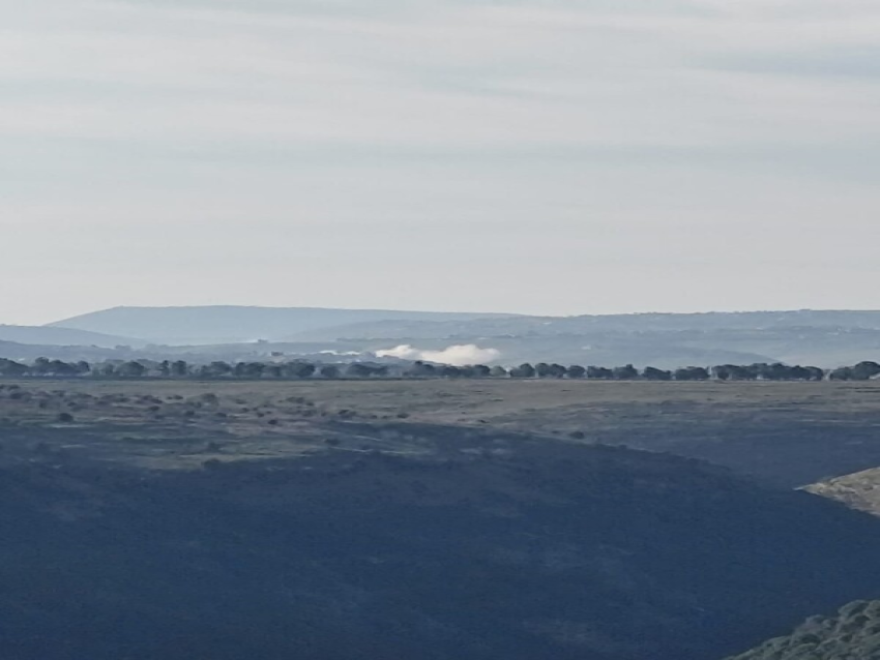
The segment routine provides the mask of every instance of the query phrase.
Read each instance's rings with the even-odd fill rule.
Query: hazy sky
[[[878,284],[880,224],[880,1],[857,0],[0,0],[0,323],[37,323],[112,305],[233,303],[504,311],[569,314],[630,311],[786,308],[880,308]]]

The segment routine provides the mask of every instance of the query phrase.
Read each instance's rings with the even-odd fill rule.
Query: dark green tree
[[[5,358],[0,358],[0,376],[7,377],[21,377],[26,375],[29,370],[28,366]]]
[[[144,376],[146,372],[146,367],[137,361],[128,361],[118,365],[115,371],[115,375],[124,378],[139,378]]]
[[[182,360],[178,360],[173,362],[170,366],[170,375],[174,377],[186,377],[189,372],[189,368],[188,363]]]
[[[612,370],[604,367],[588,366],[586,371],[588,379],[598,379],[603,380],[612,378],[613,374]]]
[[[405,373],[408,376],[419,378],[427,378],[435,376],[437,371],[436,367],[432,364],[421,361],[415,361]]]
[[[710,379],[710,374],[707,368],[701,367],[696,367],[692,366],[674,370],[674,376],[675,380],[684,381],[704,381]]]
[[[632,364],[628,364],[621,367],[615,367],[613,370],[613,378],[616,380],[633,380],[639,378],[639,372]]]
[[[647,380],[656,381],[668,381],[672,379],[672,372],[667,370],[663,370],[650,366],[649,366],[644,369],[642,376]]]
[[[311,363],[303,361],[296,361],[285,364],[283,369],[285,377],[300,379],[310,378],[314,375],[317,369],[315,365]]]
[[[868,380],[877,377],[880,373],[880,364],[872,361],[862,361],[852,367],[852,380]]]
[[[524,363],[519,366],[511,369],[509,373],[510,377],[515,378],[531,378],[535,377],[536,371],[534,367],[529,363]]]

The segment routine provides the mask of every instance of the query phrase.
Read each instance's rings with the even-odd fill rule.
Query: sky
[[[880,229],[880,2],[869,0],[142,0],[0,0],[0,323],[36,324],[115,305],[238,304],[515,312],[549,314],[820,308],[879,308],[877,245]]]

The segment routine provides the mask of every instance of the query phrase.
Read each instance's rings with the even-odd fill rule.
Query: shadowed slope
[[[694,660],[721,656],[784,629],[810,613],[880,592],[880,527],[874,519],[807,494],[765,490],[701,463],[669,456],[483,433],[462,435],[436,427],[429,433],[412,432],[412,454],[326,450],[295,459],[206,463],[202,470],[147,471],[75,456],[60,449],[6,443],[0,470],[0,521],[5,535],[0,551],[0,613],[6,660],[233,659],[248,657],[306,660],[388,658],[479,660],[501,659]]]

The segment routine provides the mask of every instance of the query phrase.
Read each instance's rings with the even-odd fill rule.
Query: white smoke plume
[[[461,366],[491,362],[498,359],[502,353],[495,348],[481,348],[475,344],[459,345],[453,345],[441,350],[422,350],[407,344],[403,344],[391,349],[376,351],[376,357],[394,357],[409,360],[422,360],[431,362]]]

